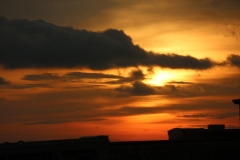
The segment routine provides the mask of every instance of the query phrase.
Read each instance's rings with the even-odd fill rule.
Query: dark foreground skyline
[[[115,159],[113,160],[132,159],[142,159],[146,160],[165,159],[185,159],[189,160],[206,159],[214,159],[223,160],[228,159],[235,160],[239,160],[239,151],[240,129],[225,129],[223,125],[208,125],[208,129],[200,128],[175,128],[168,131],[169,140],[139,141],[110,142],[107,136],[94,136],[80,137],[79,139],[57,140],[28,142],[20,141],[16,143],[6,143],[0,144],[0,159],[5,160],[26,159],[53,160],[57,159],[64,160],[83,159],[106,160]]]
[[[227,128],[238,128],[238,108],[230,100],[240,98],[240,43],[239,10],[240,4],[239,0],[201,0],[197,1],[187,0],[180,1],[176,0],[154,0],[150,1],[136,0],[131,1],[123,0],[84,1],[72,0],[67,1],[27,0],[16,1],[10,0],[1,0],[0,6],[0,127],[4,132],[0,132],[0,142],[8,141],[12,142],[20,140],[29,141],[73,138],[86,135],[109,135],[110,139],[115,141],[132,140],[167,139],[167,131],[172,128],[179,127],[187,128],[192,127],[202,127],[206,128],[208,123],[219,124],[225,124]]]

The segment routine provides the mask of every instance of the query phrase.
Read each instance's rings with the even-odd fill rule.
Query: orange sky
[[[0,142],[21,140],[28,141],[55,139],[75,138],[91,135],[109,135],[110,141],[167,139],[167,130],[176,127],[206,127],[209,123],[225,124],[227,128],[238,128],[238,107],[230,101],[240,97],[240,25],[239,10],[240,4],[239,0],[201,0],[197,1],[187,0],[154,0],[150,1],[136,0],[129,1],[123,0],[82,1],[74,0],[65,1],[61,0],[23,0],[19,1],[9,0],[2,0],[0,4],[0,59],[0,127],[5,132],[0,132]]]

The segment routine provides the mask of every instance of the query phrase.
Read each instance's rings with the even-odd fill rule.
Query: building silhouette
[[[200,128],[175,128],[168,131],[169,139],[170,140],[222,140],[226,139],[227,140],[234,139],[238,139],[240,135],[239,129],[225,129],[225,125],[223,124],[210,124],[209,126],[208,124],[208,129]]]
[[[155,160],[159,159],[170,160],[174,159],[195,160],[209,160],[240,160],[240,129],[225,129],[223,125],[209,125],[208,129],[198,128],[175,128],[168,131],[169,136],[169,140],[143,141],[109,142],[108,136],[104,136],[83,137],[78,139],[58,140],[27,142],[20,141],[15,143],[7,143],[7,142],[0,144],[0,160]]]

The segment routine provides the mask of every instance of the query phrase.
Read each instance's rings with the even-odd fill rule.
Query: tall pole
[[[239,106],[239,129],[240,127],[240,99],[235,99],[231,101],[235,104],[238,104]]]

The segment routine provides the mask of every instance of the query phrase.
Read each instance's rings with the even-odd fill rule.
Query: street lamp
[[[231,101],[235,104],[238,104],[239,106],[239,129],[240,127],[240,99],[235,99]]]

